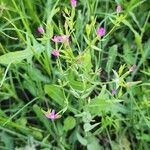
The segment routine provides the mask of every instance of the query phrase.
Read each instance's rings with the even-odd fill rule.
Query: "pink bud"
[[[116,90],[114,89],[112,89],[112,95],[115,95],[116,94]]]
[[[101,37],[105,35],[105,29],[103,27],[100,27],[99,29],[98,27],[97,34],[100,38]]]
[[[71,5],[74,9],[75,8],[77,4],[77,0],[71,0]]]
[[[43,27],[38,27],[37,29],[37,33],[38,32],[42,34],[45,32],[45,31]]]
[[[131,72],[135,71],[136,67],[135,63],[134,65],[131,66],[129,70]]]
[[[122,9],[121,5],[117,5],[116,10],[117,13],[119,13],[123,10]]]
[[[53,50],[52,53],[53,56],[58,57],[60,56],[59,50]]]

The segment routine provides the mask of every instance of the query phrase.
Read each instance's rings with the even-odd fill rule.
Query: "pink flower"
[[[53,36],[55,37],[51,40],[54,41],[55,43],[59,42],[63,43],[61,42],[69,41],[69,35],[64,35],[60,36]]]
[[[112,95],[115,95],[117,91],[114,89],[112,89]]]
[[[37,33],[38,32],[42,34],[45,32],[45,31],[43,27],[38,27],[37,29]]]
[[[134,72],[136,68],[136,65],[135,64],[131,66],[129,70],[130,72]]]
[[[53,56],[58,57],[59,57],[60,53],[59,54],[59,50],[53,50],[52,53]]]
[[[123,10],[122,9],[121,5],[117,5],[116,10],[117,13],[119,13]]]
[[[55,114],[55,110],[50,111],[49,109],[49,111],[45,113],[45,116],[53,121],[54,120],[59,118],[60,116],[57,114]]]
[[[101,37],[105,35],[105,29],[103,27],[99,27],[101,28],[98,28],[97,32],[97,36]]]
[[[75,8],[77,4],[77,0],[71,0],[71,5],[74,9]]]

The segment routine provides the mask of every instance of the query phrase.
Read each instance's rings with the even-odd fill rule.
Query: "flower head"
[[[115,95],[117,91],[115,90],[117,89],[112,89],[112,95]]]
[[[101,28],[98,28],[97,32],[97,36],[101,37],[104,36],[106,31],[105,30],[103,27],[99,27]]]
[[[74,9],[75,8],[77,4],[77,0],[71,0],[71,5]]]
[[[61,43],[67,41],[69,41],[69,35],[63,35],[61,36],[53,36],[55,37],[51,40],[54,41],[56,43],[60,42]]]
[[[123,10],[122,9],[121,5],[117,5],[116,10],[117,13],[119,13]]]
[[[37,32],[43,34],[45,31],[43,27],[38,27],[37,30]]]
[[[52,55],[56,57],[59,57],[60,53],[59,54],[59,50],[56,50],[56,49],[52,51]]]
[[[131,66],[129,70],[130,72],[134,72],[136,68],[136,65],[135,64]]]
[[[54,110],[50,111],[49,109],[49,111],[45,113],[45,116],[53,121],[54,120],[59,118],[60,116],[54,112],[56,111]]]

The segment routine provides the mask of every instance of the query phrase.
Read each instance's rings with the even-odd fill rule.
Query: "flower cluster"
[[[59,36],[53,36],[55,37],[51,40],[54,41],[56,43],[60,42],[60,43],[64,42],[68,42],[69,41],[69,37],[71,36],[68,35],[63,35]]]
[[[69,39],[70,35],[55,35],[52,39],[53,42],[58,43],[62,43],[69,42]],[[46,112],[44,112],[46,117],[49,119],[53,120],[52,121],[59,118],[61,116],[56,113],[55,114],[55,110],[49,110]],[[105,37],[106,31],[104,27],[103,27],[99,27],[97,30],[97,37],[102,38],[104,35]],[[53,56],[58,57],[60,56],[60,51],[58,49],[54,49],[51,53]],[[40,26],[40,27],[37,28],[37,32],[41,34],[44,34],[45,32],[44,28]],[[77,5],[77,0],[70,0],[70,1],[72,8],[75,8]],[[122,9],[121,5],[117,5],[116,8],[116,12],[117,14],[121,12],[122,10]],[[131,72],[133,72],[135,69],[136,65],[134,65],[128,70]],[[117,92],[117,89],[112,89],[111,94],[112,92],[113,97]],[[68,26],[66,22],[65,23],[65,28],[69,27]],[[77,62],[80,63],[80,60]]]

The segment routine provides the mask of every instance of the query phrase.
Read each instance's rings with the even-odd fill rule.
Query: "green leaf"
[[[27,35],[27,40],[28,46],[25,50],[12,52],[7,53],[1,56],[0,57],[0,64],[7,65],[11,63],[19,63],[25,59],[29,60],[27,61],[31,60],[32,56],[33,58],[33,55],[37,54],[39,55],[44,49],[44,47],[35,40],[33,36],[30,40],[28,36]],[[33,46],[31,45],[31,39],[33,43]]]
[[[100,97],[96,97],[95,99],[91,100],[91,102],[88,106],[89,110],[92,114],[98,115],[102,113],[103,111],[106,112],[110,112],[115,113],[120,112],[125,113],[128,111],[124,108],[125,107],[118,102],[121,102],[121,100],[114,100],[104,99]]]
[[[123,57],[126,63],[131,65],[134,64],[135,64],[136,58],[133,53],[132,48],[128,45],[130,44],[126,42],[128,41],[126,41],[123,47],[123,53],[124,53]]]
[[[91,134],[88,136],[88,139],[87,150],[103,150],[103,148],[99,145],[99,141],[96,137]]]
[[[125,68],[125,64],[123,65],[121,65],[118,72],[119,73],[119,77],[123,72],[123,71]]]
[[[1,109],[0,110],[0,116],[5,117],[6,117],[6,116],[5,112]]]
[[[64,106],[64,102],[65,98],[62,90],[59,86],[52,84],[54,85],[45,85],[44,89],[46,94],[48,94],[55,102],[61,106]]]
[[[81,64],[83,68],[86,72],[87,73],[91,72],[92,68],[91,56],[90,51],[86,51],[83,55],[81,59]]]
[[[96,123],[92,125],[89,123],[85,123],[83,127],[84,127],[85,132],[87,132],[91,130],[100,124],[101,123]]]
[[[84,19],[81,13],[81,10],[78,10],[78,15],[75,26],[76,32],[76,38],[78,39],[81,35],[83,32],[83,28],[82,24],[83,26],[83,21]]]
[[[119,88],[119,84],[120,80],[118,73],[114,70],[113,71],[114,75],[115,79],[114,79],[116,87],[117,90]]]
[[[37,117],[43,124],[47,130],[51,132],[51,127],[50,122],[45,116],[41,110],[41,109],[38,105],[34,104],[36,105],[33,105],[33,110],[35,113]]]
[[[12,142],[14,142],[12,137],[7,134],[6,132],[2,132],[0,135],[1,136],[1,140],[4,142],[6,149],[10,150],[14,149],[14,143]]]
[[[38,69],[34,67],[30,66],[26,66],[28,65],[24,66],[23,65],[23,69],[25,69],[25,70],[29,75],[32,80],[38,82],[42,82],[46,83],[50,82],[50,79],[46,76],[43,75],[41,71],[41,70]]]
[[[78,90],[82,91],[84,89],[82,83],[82,82],[77,80],[77,75],[76,77],[75,73],[71,70],[68,71],[67,80],[68,80],[70,85],[74,90]],[[76,79],[76,80],[75,81],[75,79]]]
[[[64,120],[64,130],[66,131],[70,130],[74,128],[76,124],[76,121],[74,117],[70,116],[68,117]]]
[[[145,43],[144,48],[144,59],[147,59],[150,55],[150,39]]]
[[[136,32],[135,35],[135,41],[137,45],[141,50],[143,46],[142,45],[142,38],[139,34],[139,33]]]
[[[140,35],[133,27],[127,20],[123,20],[123,23],[130,28],[130,30],[134,33],[135,39],[135,41],[137,45],[141,50],[143,46],[142,45],[142,39]]]
[[[37,95],[38,97],[38,93],[39,94],[37,89],[36,84],[34,81],[30,80],[29,76],[25,76],[27,75],[23,76],[25,77],[25,80],[23,82],[23,87],[29,91],[32,95],[36,97]]]
[[[18,63],[25,59],[31,58],[33,55],[32,51],[27,49],[25,50],[13,52],[10,52],[5,54],[1,56],[0,57],[0,64],[7,65],[11,63]]]
[[[137,140],[138,139],[145,141],[150,142],[150,135],[148,134],[144,134],[144,132],[141,136],[137,136]]]
[[[126,85],[127,87],[131,87],[136,85],[142,82],[143,81],[136,81],[132,82],[127,82]]]
[[[77,134],[77,138],[80,143],[85,146],[88,144],[87,140],[78,133]]]
[[[114,46],[110,47],[108,55],[108,61],[106,66],[106,70],[109,74],[111,72],[112,68],[114,65],[115,59],[116,61],[117,51],[117,45],[112,45]]]

